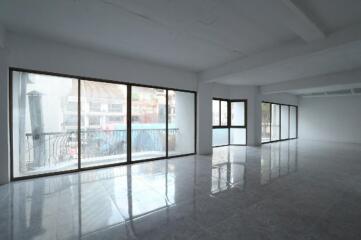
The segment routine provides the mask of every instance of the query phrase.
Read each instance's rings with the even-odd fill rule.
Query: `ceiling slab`
[[[278,0],[283,3],[286,9],[282,11],[281,9],[279,15],[283,20],[288,27],[296,33],[303,39],[308,42],[324,38],[325,36],[324,32],[320,29],[312,19],[308,16],[297,6],[290,0]]]
[[[193,71],[199,71],[225,63],[251,54],[258,51],[279,45],[284,42],[298,37],[292,31],[276,22],[262,16],[256,17],[258,12],[249,12],[257,4],[261,5],[269,0],[250,0],[243,1],[242,8],[236,5],[237,0],[224,1],[204,0],[184,0],[180,1],[158,0],[64,0],[60,1],[50,0],[2,0],[0,4],[0,21],[12,32],[31,35],[79,47],[97,50],[122,56],[140,59]]]
[[[227,84],[263,85],[295,79],[313,76],[355,68],[361,66],[361,25],[356,25],[342,31],[337,32],[324,39],[312,42],[307,44],[296,42],[256,54],[249,57],[240,59],[221,66],[204,71],[200,75],[201,81],[206,82],[217,82]]]

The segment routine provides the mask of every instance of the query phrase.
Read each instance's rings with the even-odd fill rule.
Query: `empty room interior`
[[[77,239],[136,240],[215,240],[219,239],[282,240],[361,240],[361,1],[357,0],[52,0],[1,0],[0,5],[0,240],[32,239],[69,240]]]

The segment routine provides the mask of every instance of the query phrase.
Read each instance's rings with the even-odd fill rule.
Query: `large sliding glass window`
[[[81,116],[85,120],[81,122],[81,167],[89,167],[126,162],[127,158],[127,87],[126,85],[100,82],[81,80],[80,84],[81,108]]]
[[[77,91],[78,87],[78,79],[15,71],[11,73],[13,78],[12,87],[12,145],[13,177],[20,177],[64,171],[76,169],[78,165],[78,95]]]
[[[280,105],[276,104],[271,104],[271,140],[274,141],[280,140]]]
[[[214,128],[212,132],[212,141],[213,141],[212,145],[215,146],[222,146],[229,145],[229,129],[227,128]]]
[[[234,100],[230,101],[231,107],[230,106],[231,111],[230,132],[230,144],[233,145],[246,145],[247,141],[246,134],[246,124],[247,120],[246,115],[246,101],[232,101]]]
[[[228,100],[220,99],[213,99],[212,102],[212,114],[213,118],[212,121],[213,125],[212,136],[212,146],[221,146],[228,145],[229,143],[229,138],[228,117]]]
[[[262,115],[262,142],[267,142],[271,141],[271,104],[269,103],[261,103]]]
[[[289,138],[289,106],[283,105],[281,105],[281,139],[284,140]]]
[[[297,138],[297,106],[264,102],[263,101],[261,106],[262,112],[262,143],[272,142],[275,141],[292,139]]]
[[[169,90],[168,93],[168,155],[170,156],[186,154],[190,154],[194,152],[195,144],[195,96],[193,93],[177,91],[173,91]]]
[[[212,140],[213,138],[212,146],[239,145],[246,145],[247,141],[246,118],[247,108],[247,104],[246,100],[235,100],[217,99],[213,99],[212,104],[213,111],[212,115],[213,117],[212,121],[213,123]]]
[[[153,88],[132,86],[131,107],[131,116],[132,156],[132,160],[135,161],[153,158],[164,157],[166,156],[166,90]]]
[[[63,172],[132,162],[137,161],[191,154],[195,154],[196,92],[142,86],[138,86],[107,81],[90,80],[50,74],[10,69],[11,75],[11,113],[12,179],[33,176]],[[219,124],[223,118],[227,118],[228,112],[219,108]]]
[[[290,106],[290,136],[291,140],[293,138],[297,138],[297,108],[294,106]]]
[[[228,101],[222,101],[224,100],[220,101],[221,108],[220,109],[220,126],[228,126]]]

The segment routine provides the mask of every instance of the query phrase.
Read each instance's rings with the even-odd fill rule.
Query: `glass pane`
[[[290,108],[290,138],[296,138],[297,136],[297,112],[296,107],[292,106]]]
[[[135,161],[166,156],[166,143],[165,145],[166,137],[166,90],[161,89],[132,86],[131,105],[131,125],[132,133],[131,131],[132,143],[132,161]]]
[[[231,102],[231,125],[234,126],[245,126],[245,102]]]
[[[212,133],[213,137],[213,141],[212,146],[216,146],[227,145],[229,144],[228,139],[228,128],[216,128],[218,129],[213,129]]]
[[[272,141],[279,140],[280,138],[279,134],[280,126],[280,108],[278,104],[272,104],[271,107],[271,139]]]
[[[220,120],[219,109],[220,105],[219,107],[220,101],[218,100],[212,100],[212,120],[213,126],[219,126]]]
[[[127,86],[125,85],[81,80],[81,114],[82,118],[81,127],[81,167],[86,167],[126,162],[127,158]]]
[[[176,155],[194,153],[195,151],[195,94],[186,92],[176,91],[168,91],[168,154],[169,156]]]
[[[230,144],[242,145],[246,145],[246,129],[244,128],[231,128],[230,131]]]
[[[262,103],[261,108],[262,106],[262,142],[269,142],[271,139],[271,111],[270,113],[271,108],[271,104],[269,103]]]
[[[76,79],[29,73],[13,71],[12,97],[13,111],[13,164],[14,177],[18,177],[63,171],[67,170],[76,169],[78,165],[78,142],[77,138],[78,120],[77,116],[78,104],[78,80]]]
[[[281,139],[288,139],[289,137],[289,107],[287,106],[281,105]]]
[[[227,126],[228,116],[228,108],[227,110],[228,102],[226,101],[221,101],[221,126]]]

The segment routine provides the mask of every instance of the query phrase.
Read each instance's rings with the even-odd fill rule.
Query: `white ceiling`
[[[133,58],[137,58],[192,71],[204,73],[237,61],[251,59],[252,57],[290,43],[307,46],[316,40],[327,38],[335,32],[361,22],[361,0],[195,0],[25,0],[1,0],[0,5],[0,22],[10,31],[38,36],[64,43]],[[263,85],[350,69],[361,66],[361,46],[359,42],[319,52],[273,62],[272,59],[265,65],[254,68],[239,69],[237,74],[224,72],[216,81],[227,84]]]
[[[295,34],[276,21],[266,8],[260,8],[267,0],[247,0],[243,1],[231,0],[223,1],[217,0],[62,0],[2,0],[0,4],[0,21],[9,29],[13,31],[37,35],[58,41],[102,50],[126,56],[135,57],[197,71],[203,70],[252,53],[278,45],[285,41],[296,38]]]

